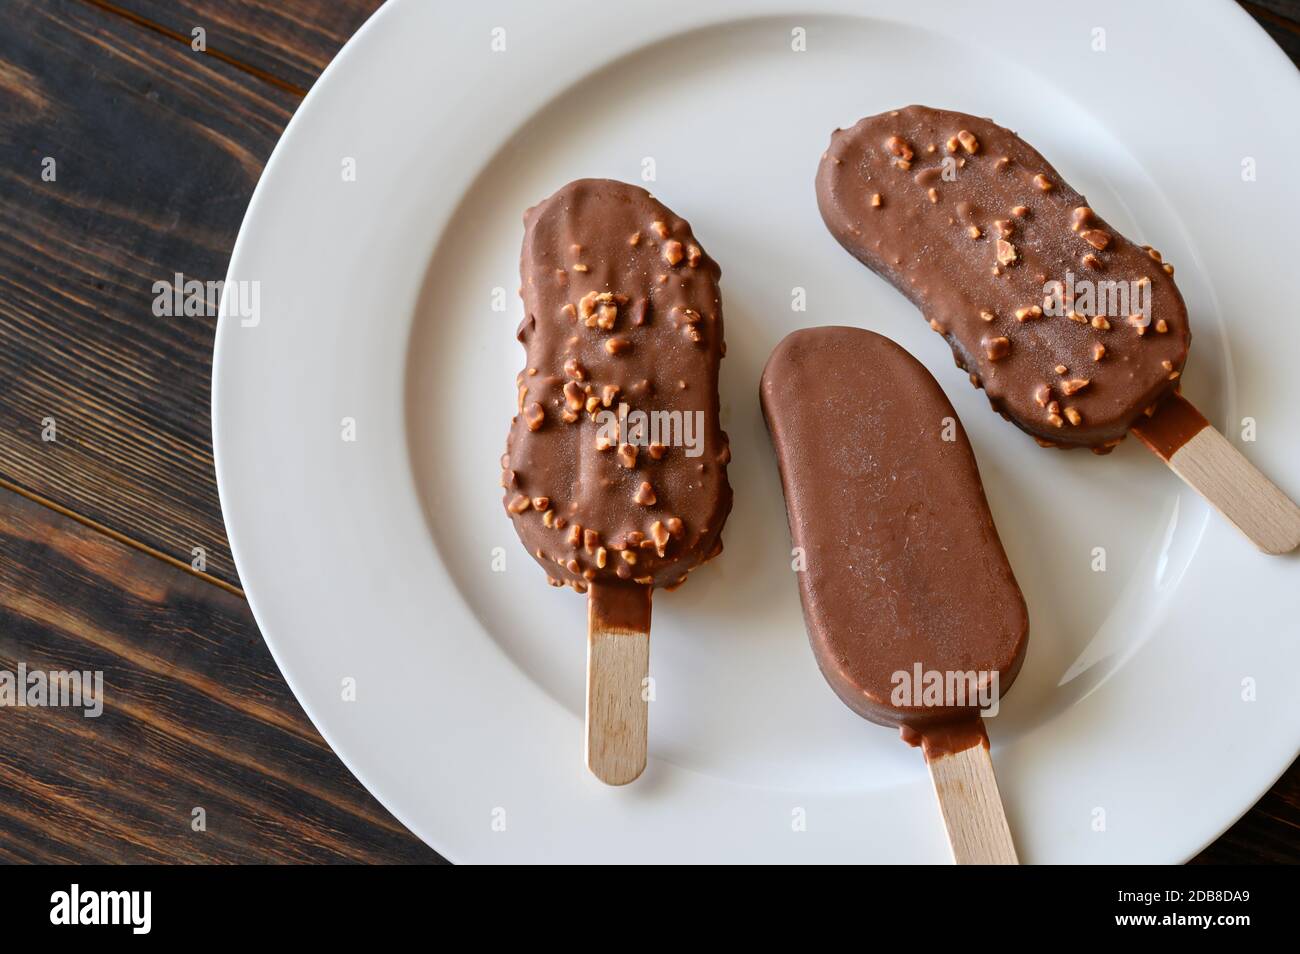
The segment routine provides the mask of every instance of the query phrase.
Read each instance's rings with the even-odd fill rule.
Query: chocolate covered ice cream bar
[[[820,670],[838,697],[860,717],[899,729],[905,741],[923,747],[958,861],[1015,861],[1015,854],[994,781],[981,711],[1000,702],[1021,668],[1028,637],[1028,611],[990,514],[970,444],[952,406],[926,368],[897,344],[868,330],[824,326],[793,332],[777,346],[766,365],[760,387],[761,403],[779,465],[797,562],[800,594],[809,640]]]
[[[652,590],[680,586],[690,572],[721,551],[721,531],[733,501],[726,471],[731,452],[719,422],[718,374],[725,349],[718,264],[708,256],[687,223],[642,188],[611,180],[585,179],[572,182],[525,213],[521,273],[524,317],[517,334],[526,351],[526,367],[517,377],[518,405],[502,460],[503,503],[523,544],[553,582],[589,594],[587,764],[601,780],[618,785],[635,779],[646,765],[646,680]]]
[[[994,408],[1045,445],[1109,451],[1131,430],[1265,552],[1284,553],[1300,545],[1300,509],[1237,451],[1179,393],[1191,337],[1186,306],[1159,251],[1126,239],[1028,142],[990,120],[923,106],[911,106],[865,118],[849,129],[835,131],[818,167],[816,197],[826,226],[845,249],[909,298],[950,345],[956,362],[987,395]]]

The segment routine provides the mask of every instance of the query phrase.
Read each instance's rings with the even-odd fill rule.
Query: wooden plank
[[[195,547],[203,547],[208,572],[237,584],[215,488],[210,441],[210,366],[215,317],[155,317],[153,285],[178,273],[202,281],[221,279],[247,202],[265,161],[297,102],[296,97],[146,29],[78,0],[11,0],[0,7],[0,91],[5,103],[0,144],[0,389],[0,477],[189,564]],[[55,181],[42,180],[44,157],[54,159]],[[42,440],[52,418],[57,441]]]
[[[1192,860],[1193,864],[1300,864],[1300,760],[1296,760],[1259,802],[1223,835]]]
[[[1300,67],[1300,0],[1254,0],[1254,2],[1241,2],[1241,6],[1254,17],[1259,24],[1282,49],[1295,64]]]
[[[195,27],[202,27],[207,48],[301,92],[309,88],[342,45],[355,33],[370,15],[382,5],[383,0],[277,0],[271,4],[262,0],[87,0],[95,4],[143,19],[190,44]]]
[[[20,663],[39,671],[102,670],[104,713],[94,719],[73,708],[4,708],[0,766],[0,858],[41,862],[421,862],[442,860],[402,827],[357,783],[314,730],[284,683],[242,599],[16,495],[0,491],[0,671],[16,673]],[[192,810],[199,806],[206,812],[206,831],[191,830]]]

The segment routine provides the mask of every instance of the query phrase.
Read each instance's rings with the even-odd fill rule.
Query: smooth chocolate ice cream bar
[[[985,389],[993,407],[1044,444],[1112,448],[1138,419],[1178,386],[1190,340],[1187,310],[1172,278],[1173,270],[1154,248],[1134,244],[1103,220],[1039,153],[1014,133],[988,120],[920,105],[865,118],[849,130],[836,130],[820,163],[816,184],[818,204],[827,227],[844,248],[908,297],[950,345],[957,364]]]
[[[725,350],[718,264],[706,254],[687,223],[643,189],[613,180],[586,179],[574,181],[526,212],[520,276],[525,315],[516,335],[526,350],[526,368],[517,378],[519,412],[511,424],[503,466],[504,504],[524,545],[557,585],[567,584],[582,593],[593,582],[672,587],[721,549],[720,533],[733,499],[726,472],[731,451],[719,424],[718,367]]]
[[[806,564],[798,574],[807,632],[820,670],[841,700],[859,715],[879,724],[901,727],[904,738],[916,745],[922,735],[945,738],[935,727],[970,726],[967,744],[987,740],[979,723],[976,691],[955,695],[945,691],[938,700],[897,695],[900,686],[940,674],[947,688],[966,675],[987,687],[1005,693],[1018,673],[1027,647],[1027,607],[994,526],[970,443],[949,401],[928,371],[898,344],[872,332],[842,326],[797,330],[777,345],[761,377],[761,404],[778,460],[792,537]]]

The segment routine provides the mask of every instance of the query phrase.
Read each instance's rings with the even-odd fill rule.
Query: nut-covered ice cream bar
[[[864,118],[849,130],[836,130],[819,166],[815,191],[823,219],[840,245],[906,295],[950,344],[957,364],[985,389],[994,407],[1042,443],[1107,450],[1179,383],[1190,340],[1187,310],[1172,278],[1173,269],[1154,248],[1134,244],[1109,225],[1036,150],[1012,132],[985,119],[919,105]]]
[[[718,264],[707,255],[686,222],[641,188],[613,180],[583,179],[571,183],[526,212],[521,275],[525,316],[517,334],[526,351],[526,368],[518,377],[518,406],[502,461],[504,502],[522,542],[554,582],[584,592],[592,582],[672,587],[721,548],[720,533],[733,499],[725,470],[730,457],[726,434],[719,427],[718,374],[724,347]]]
[[[779,463],[792,538],[806,564],[797,575],[808,633],[819,668],[840,699],[858,714],[876,723],[900,727],[910,742],[949,724],[970,725],[967,745],[984,738],[978,722],[978,692],[929,698],[896,694],[904,683],[938,673],[948,687],[970,674],[987,689],[1005,693],[1020,669],[1027,643],[1028,612],[990,514],[970,444],[952,406],[929,372],[899,345],[873,332],[845,327],[822,327],[793,332],[776,347],[762,375],[761,403]]]

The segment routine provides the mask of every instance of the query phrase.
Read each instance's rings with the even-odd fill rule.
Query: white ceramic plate
[[[506,2],[473,6],[393,0],[344,48],[296,113],[258,185],[231,261],[230,280],[260,281],[260,324],[221,319],[214,366],[214,438],[222,503],[240,575],[268,645],[309,716],[353,772],[407,826],[453,861],[946,861],[947,846],[921,757],[890,732],[857,720],[823,685],[805,641],[779,483],[757,402],[758,374],[771,347],[796,326],[850,322],[891,335],[932,368],[967,425],[1002,536],[1029,604],[1033,630],[1026,665],[990,731],[1011,827],[1026,862],[1176,862],[1194,854],[1251,805],[1300,750],[1296,560],[1261,556],[1133,440],[1107,458],[1044,450],[992,413],[912,307],[838,248],[815,210],[812,176],[832,128],[913,101],[990,116],[1022,132],[1127,236],[1157,245],[1176,266],[1196,331],[1185,391],[1234,440],[1245,416],[1257,423],[1247,454],[1295,496],[1300,493],[1300,380],[1288,281],[1294,274],[1300,81],[1286,58],[1233,3],[1060,5],[761,0],[636,4]],[[650,767],[634,786],[606,789],[581,764],[585,600],[548,586],[503,515],[496,477],[523,354],[515,339],[521,211],[573,177],[640,178],[652,157],[655,193],[688,219],[722,268],[729,350],[721,379],[736,498],[722,558],[655,604]],[[792,311],[793,288],[806,289],[807,311]],[[355,441],[342,440],[343,418],[355,420]]]

